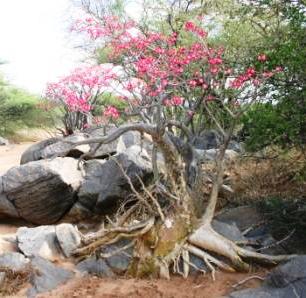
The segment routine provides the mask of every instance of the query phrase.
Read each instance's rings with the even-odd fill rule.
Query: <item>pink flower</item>
[[[219,57],[214,57],[216,58],[209,58],[208,60],[209,64],[213,65],[217,65],[222,64],[223,60]]]
[[[269,78],[273,76],[275,74],[271,71],[267,71],[263,73],[263,77],[265,78]]]
[[[130,92],[132,92],[134,89],[134,87],[132,83],[130,82],[129,81],[126,87],[126,89]]]
[[[189,21],[187,21],[184,26],[184,27],[186,31],[190,31],[193,32],[196,27],[196,26],[193,22]]]
[[[193,117],[195,113],[193,111],[189,110],[188,109],[187,113],[189,117]]]
[[[259,86],[260,85],[260,81],[257,79],[255,79],[252,81],[254,86]]]
[[[257,58],[257,59],[259,62],[263,62],[267,61],[267,56],[264,54],[259,54]]]
[[[167,99],[166,98],[163,102],[165,106],[172,106],[172,104],[171,100]]]
[[[248,77],[251,78],[249,77],[254,77],[256,73],[255,69],[251,67],[247,69],[246,73],[247,77]]]
[[[171,102],[174,106],[178,106],[182,104],[184,99],[181,97],[177,96],[173,96],[171,100]]]
[[[219,68],[215,66],[211,66],[213,67],[210,67],[210,72],[213,74],[217,74],[219,72]]]
[[[277,66],[274,70],[276,73],[281,72],[283,71],[283,67],[279,66]]]
[[[118,109],[112,106],[108,106],[105,110],[103,114],[104,116],[109,117],[116,119],[118,119],[120,116],[120,114],[118,110],[116,110]]]
[[[212,101],[216,98],[212,95],[209,95],[206,97],[206,101]]]
[[[194,87],[198,86],[197,85],[197,82],[195,80],[191,80],[188,82],[189,86]]]

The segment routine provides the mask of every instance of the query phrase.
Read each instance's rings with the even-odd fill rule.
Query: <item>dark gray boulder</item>
[[[222,212],[215,217],[216,220],[230,224],[235,223],[240,230],[243,231],[263,221],[263,217],[255,207],[251,206],[240,206],[238,207],[226,210]]]
[[[232,293],[227,297],[232,298],[286,298],[297,297],[302,298],[306,297],[306,255],[302,256],[299,256],[285,263],[280,265],[273,270],[268,276],[261,287],[256,289],[247,289],[239,291]]]
[[[48,146],[55,143],[59,141],[61,139],[58,137],[54,137],[46,140],[44,140],[35,144],[31,146],[23,153],[21,157],[20,164],[24,164],[29,162],[38,160],[42,159],[42,150]]]
[[[46,292],[54,289],[60,285],[66,282],[73,277],[73,273],[70,271],[59,267],[44,259],[40,257],[34,257],[31,261],[32,270],[31,283],[33,287],[28,291],[27,296],[30,297],[35,297],[39,293]]]
[[[15,207],[20,217],[32,223],[39,224],[49,224],[57,222],[72,206],[76,199],[76,195],[82,180],[81,172],[77,168],[77,160],[70,158],[56,158],[52,160],[41,160],[28,163],[11,169],[2,177],[3,191],[8,199]]]
[[[51,144],[47,146],[41,150],[41,158],[44,159],[52,158],[57,157],[69,157],[78,158],[83,154],[89,152],[91,146],[87,145],[82,145],[74,147],[76,146],[73,144],[88,139],[90,136],[86,134],[82,133],[78,133],[61,139],[56,142]]]
[[[9,201],[5,194],[1,193],[0,194],[0,218],[18,218],[19,216],[19,215],[15,207],[10,200]],[[1,178],[0,180],[1,182]]]
[[[76,269],[82,273],[85,274],[90,274],[102,277],[114,277],[115,275],[112,271],[110,267],[107,265],[105,261],[101,259],[97,259],[93,257],[83,261],[78,264],[77,263]]]
[[[10,253],[5,253],[0,255],[0,267],[5,268],[7,268],[13,271],[22,271],[27,269],[31,261],[22,254],[17,252],[8,252]]]
[[[214,130],[207,130],[201,134],[201,136],[196,137],[193,142],[194,148],[202,150],[215,149],[219,147],[221,143],[221,138],[218,132]]]
[[[265,282],[265,286],[267,286],[279,288],[283,288],[300,280],[303,280],[305,284],[305,291],[306,289],[306,255],[302,255],[297,257],[296,257],[289,261],[283,264],[276,267],[268,276]],[[305,293],[306,295],[306,290]]]
[[[119,252],[107,258],[104,259],[107,264],[111,269],[111,270],[117,274],[124,274],[127,270],[131,262],[133,253],[133,247],[129,247],[129,248]],[[108,245],[102,249],[102,253],[108,255],[106,254],[111,254],[130,245],[131,241],[127,239],[123,239],[113,244]]]
[[[138,146],[132,146],[123,153],[119,154],[108,160],[93,160],[86,163],[85,168],[85,176],[78,195],[80,203],[88,209],[93,211],[98,214],[103,213],[116,205],[121,200],[126,199],[130,192],[130,187],[127,180],[118,164],[119,163],[125,172],[136,186],[136,188],[139,183],[137,176],[144,180],[150,177],[152,173],[152,168],[150,160],[145,151]]]
[[[140,134],[136,132],[127,132],[111,143],[99,146],[99,144],[81,145],[75,147],[74,143],[81,141],[84,141],[90,138],[97,138],[105,136],[105,128],[95,128],[82,133],[80,132],[74,134],[66,137],[56,137],[45,140],[35,144],[28,148],[22,155],[20,164],[24,164],[33,161],[44,159],[59,157],[71,157],[78,158],[85,153],[92,152],[98,147],[99,147],[93,156],[97,158],[104,158],[117,153],[123,152],[128,148],[136,144],[140,145]],[[114,127],[106,130],[108,134],[114,131]]]
[[[244,148],[243,148],[242,144],[234,140],[231,140],[229,143],[229,144],[227,148],[227,149],[232,150],[238,153],[242,153],[244,152]]]
[[[212,225],[213,229],[220,234],[226,238],[233,241],[245,241],[246,239],[238,228],[236,224],[237,223],[225,223],[220,221],[214,220],[213,219]]]
[[[95,219],[95,214],[90,210],[84,206],[79,202],[76,202],[72,207],[64,216],[60,221],[60,222],[67,223],[75,223],[75,224],[79,223],[84,220],[90,219],[95,220],[96,218]],[[102,219],[97,215],[96,216],[98,217],[97,219],[98,221]]]

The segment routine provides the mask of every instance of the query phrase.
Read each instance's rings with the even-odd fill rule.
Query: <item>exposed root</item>
[[[241,271],[245,271],[249,270],[249,265],[243,260],[251,259],[261,263],[267,264],[274,265],[282,261],[288,260],[296,256],[294,255],[283,255],[273,256],[251,251],[244,248],[239,247],[238,245],[222,236],[214,231],[210,225],[203,225],[191,235],[188,239],[189,245],[187,245],[187,249],[191,252],[200,257],[204,258],[204,257],[208,258],[207,253],[203,253],[202,249],[206,250],[211,252],[225,257],[229,259],[236,270]],[[224,263],[215,264],[219,267],[225,270],[230,268]],[[213,262],[210,255],[208,260]],[[224,268],[224,264],[226,265]]]
[[[81,248],[76,249],[74,253],[76,255],[90,255],[98,249],[104,245],[111,244],[116,242],[122,238],[136,238],[147,233],[153,226],[156,220],[152,217],[146,221],[124,227],[116,227],[104,230],[99,231],[86,237],[85,235],[85,243],[88,244]]]
[[[203,259],[205,263],[210,262],[214,264],[225,271],[230,272],[235,272],[235,268],[234,270],[232,267],[225,263],[212,256],[206,252],[199,248],[190,244],[187,244],[183,247],[191,253],[198,257]],[[207,266],[211,268],[211,266],[209,265]]]

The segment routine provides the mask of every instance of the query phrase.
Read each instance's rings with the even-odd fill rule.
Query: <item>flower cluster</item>
[[[174,96],[170,99],[165,99],[164,101],[164,105],[167,106],[181,106],[183,104],[184,100],[184,98],[179,96]]]
[[[196,25],[196,24],[191,21],[189,21],[185,23],[184,28],[186,31],[191,32],[197,35],[198,36],[203,38],[207,36],[207,32],[200,27]]]
[[[100,94],[104,92],[110,85],[113,80],[116,79],[116,75],[110,66],[105,65],[103,66],[94,66],[78,68],[74,70],[71,74],[61,79],[57,82],[47,84],[46,97],[52,100],[64,103],[70,111],[76,111],[84,113],[88,113],[91,112],[93,100]]]
[[[103,115],[107,117],[113,118],[114,119],[118,119],[120,116],[120,114],[117,108],[112,106],[108,106],[104,111]]]
[[[224,48],[211,48],[208,44],[206,31],[200,26],[190,20],[186,22],[181,31],[173,33],[169,35],[154,31],[143,33],[133,21],[121,21],[116,17],[105,17],[101,22],[91,17],[77,22],[73,29],[85,33],[96,42],[102,43],[111,49],[109,58],[115,61],[123,61],[122,66],[124,74],[124,80],[105,66],[97,66],[83,70],[78,70],[54,85],[49,85],[49,97],[62,100],[70,109],[87,113],[92,110],[92,98],[110,85],[112,81],[116,80],[121,89],[119,95],[128,103],[126,112],[132,114],[154,106],[158,103],[162,102],[165,110],[169,113],[185,110],[184,114],[192,117],[201,110],[197,102],[205,103],[218,100],[218,96],[226,89],[231,88],[240,90],[250,85],[257,88],[276,73],[283,70],[279,67],[272,70],[267,70],[268,65],[249,67],[244,70],[238,70],[224,61]],[[120,118],[120,112],[113,106],[109,106],[104,109],[103,116],[112,119]],[[257,60],[262,63],[268,60],[266,54],[258,54]],[[181,42],[181,38],[185,38],[186,34],[191,34],[190,42],[186,43]],[[180,107],[175,109],[171,107]]]

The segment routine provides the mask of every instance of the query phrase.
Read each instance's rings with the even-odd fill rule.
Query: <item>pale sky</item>
[[[84,54],[79,51],[73,44],[69,31],[70,24],[73,17],[77,18],[81,13],[70,4],[70,0],[0,0],[0,59],[8,63],[4,65],[0,65],[0,70],[10,82],[29,91],[40,95],[44,89],[47,82],[56,80],[57,78],[66,74],[72,69],[78,65]]]
[[[0,61],[5,61],[6,64],[0,66],[0,71],[10,83],[36,94],[41,95],[46,87],[46,83],[52,81],[56,81],[58,78],[67,74],[74,68],[80,65],[82,60],[87,57],[85,53],[75,46],[82,43],[75,41],[76,35],[69,32],[73,20],[77,19],[84,15],[81,10],[72,5],[71,0],[0,0]],[[140,12],[140,7],[136,0],[130,2],[126,8],[128,12],[132,17],[137,18]]]

